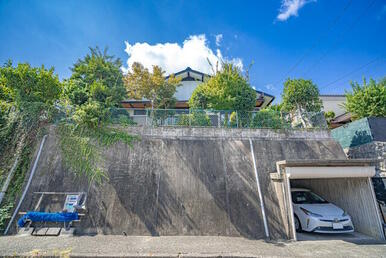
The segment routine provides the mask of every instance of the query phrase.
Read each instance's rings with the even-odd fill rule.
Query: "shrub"
[[[136,125],[136,124],[130,116],[129,112],[125,109],[117,108],[110,108],[109,113],[109,122],[113,124],[132,125]]]
[[[252,120],[251,125],[252,128],[271,128],[276,129],[287,128],[290,126],[288,122],[283,118],[281,113],[276,111],[267,109],[265,110],[263,109],[262,111],[256,112]]]
[[[178,121],[177,124],[183,126],[209,126],[211,125],[211,121],[208,115],[203,111],[194,111],[190,114],[184,114],[180,116]]]
[[[100,103],[95,101],[91,101],[77,108],[73,116],[73,120],[78,124],[81,125],[85,125],[91,128],[95,128],[99,126],[106,118],[106,110],[99,104]]]

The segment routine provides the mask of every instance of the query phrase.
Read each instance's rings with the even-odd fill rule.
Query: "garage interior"
[[[360,237],[368,237],[378,240],[385,240],[385,237],[378,206],[376,201],[371,178],[375,173],[374,160],[362,159],[356,160],[286,160],[277,162],[277,171],[271,174],[271,178],[274,182],[280,205],[282,215],[287,223],[285,226],[289,239],[297,240],[330,239]],[[351,216],[355,232],[349,236],[346,234],[336,234],[332,235],[328,234],[305,233],[297,234],[295,230],[294,217],[291,194],[291,188],[304,188],[308,189],[332,203],[343,209]]]

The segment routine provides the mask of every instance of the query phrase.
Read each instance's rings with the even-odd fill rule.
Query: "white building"
[[[189,109],[188,101],[196,87],[200,84],[206,81],[210,78],[210,75],[194,70],[189,67],[185,69],[174,74],[176,77],[181,78],[181,86],[177,87],[177,90],[175,94],[177,101],[175,108],[178,109]],[[122,106],[130,109],[134,109],[133,115],[143,115],[145,108],[151,108],[151,104],[149,100],[126,100],[122,102]],[[257,95],[256,104],[256,109],[260,109],[268,106],[274,101],[275,97],[269,94],[256,90]]]
[[[346,111],[343,106],[343,105],[346,101],[346,99],[345,95],[320,95],[320,99],[322,100],[323,106],[323,111],[325,112],[332,111],[334,112],[336,117],[346,113]]]
[[[320,95],[320,99],[322,100],[323,107],[323,111],[326,112],[332,111],[335,113],[335,117],[331,122],[331,127],[333,128],[338,127],[344,124],[351,122],[351,114],[347,112],[343,106],[343,105],[346,101],[346,99],[345,95]]]

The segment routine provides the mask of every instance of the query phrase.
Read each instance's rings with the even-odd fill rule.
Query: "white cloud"
[[[217,34],[216,36],[215,34],[216,45],[218,48],[221,44],[221,42],[223,38],[223,34]]]
[[[265,88],[272,91],[276,89],[274,85],[272,84],[268,84],[264,86]]]
[[[298,16],[298,10],[302,8],[305,4],[307,4],[311,2],[316,2],[316,0],[282,0],[281,6],[279,10],[279,15],[278,13],[277,19],[280,21],[284,21],[291,17],[292,16]]]
[[[126,47],[124,51],[128,54],[127,67],[122,67],[123,72],[127,72],[131,67],[134,62],[139,62],[149,69],[152,69],[152,65],[157,65],[163,68],[166,72],[168,74],[174,73],[184,69],[189,66],[191,68],[205,73],[212,74],[212,69],[207,60],[215,67],[217,63],[221,64],[221,60],[232,62],[242,70],[243,66],[242,60],[239,58],[234,58],[230,59],[222,56],[220,49],[212,50],[209,46],[205,35],[191,35],[181,45],[177,43],[160,43],[153,45],[151,45],[145,42],[132,44],[125,42]]]

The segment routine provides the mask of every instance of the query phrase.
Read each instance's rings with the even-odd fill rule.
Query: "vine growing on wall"
[[[86,176],[90,182],[95,182],[100,185],[104,179],[108,179],[106,172],[101,166],[103,160],[102,153],[104,147],[110,146],[118,142],[122,142],[131,146],[133,142],[137,137],[129,134],[117,128],[105,127],[105,126],[93,128],[69,123],[60,123],[58,127],[60,146],[64,163],[68,167],[78,176]]]

